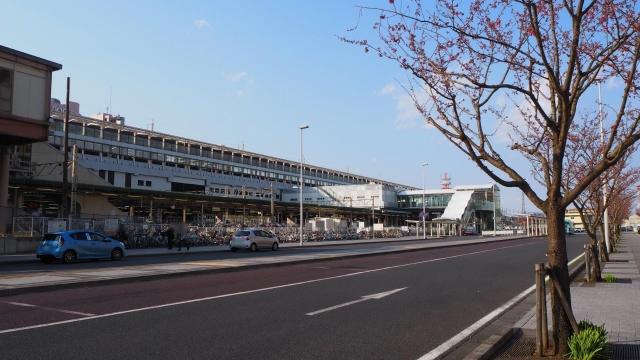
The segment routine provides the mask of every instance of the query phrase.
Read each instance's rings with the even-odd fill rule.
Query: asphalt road
[[[533,284],[533,263],[544,261],[546,242],[541,239],[526,239],[484,244],[445,248],[223,273],[209,274],[18,295],[0,298],[0,339],[2,358],[11,359],[112,359],[135,358],[230,359],[415,359],[431,350]],[[572,236],[568,238],[569,257],[573,258],[581,251],[585,236]],[[398,291],[380,299],[362,299],[367,295],[383,293],[391,290]]]
[[[59,261],[52,264],[43,264],[33,255],[34,261],[19,263],[10,263],[0,264],[0,274],[8,274],[30,272],[54,272],[63,270],[113,268],[153,264],[164,264],[188,261],[234,259],[251,258],[267,256],[309,254],[334,251],[338,252],[348,249],[371,249],[372,251],[396,245],[417,244],[428,244],[441,241],[458,241],[474,239],[474,237],[463,237],[423,240],[402,240],[390,242],[331,245],[316,246],[313,242],[306,243],[304,247],[281,247],[276,253],[266,249],[255,253],[241,251],[234,253],[227,251],[195,252],[189,252],[184,249],[180,252],[174,249],[174,253],[170,254],[138,256],[128,257],[122,261],[84,261],[72,264],[65,264]]]

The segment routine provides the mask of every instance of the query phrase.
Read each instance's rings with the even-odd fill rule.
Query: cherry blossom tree
[[[570,301],[570,294],[564,221],[564,210],[593,182],[622,158],[640,137],[640,77],[637,69],[640,56],[640,21],[637,1],[616,0],[513,0],[432,0],[391,0],[383,7],[360,7],[360,24],[371,15],[375,36],[358,34],[362,26],[356,26],[343,41],[360,46],[367,52],[396,63],[408,74],[407,90],[424,119],[492,179],[503,186],[519,188],[547,217],[549,234],[547,254],[550,270],[566,298]],[[574,123],[581,121],[580,113],[585,109],[593,110],[593,84],[615,79],[622,84],[614,116],[609,122],[601,159],[569,189],[563,189],[566,147]],[[555,353],[567,353],[567,339],[572,332],[567,314],[562,310],[559,294],[552,296],[552,333]],[[499,133],[509,136],[507,147],[500,142]],[[545,185],[541,190],[531,181],[537,181]]]
[[[609,207],[612,225],[614,230],[613,243],[614,249],[620,239],[621,235],[621,226],[625,219],[627,219],[633,212],[632,210],[638,194],[635,188],[630,187],[612,197]]]
[[[601,282],[601,267],[600,260],[607,261],[609,251],[604,240],[604,227],[603,223],[605,211],[614,199],[634,188],[640,180],[640,168],[630,165],[632,151],[628,151],[616,164],[589,185],[571,202],[578,211],[589,239],[588,247],[591,253],[591,262],[589,278]],[[599,116],[594,116],[579,123],[574,123],[566,145],[563,191],[569,191],[601,161],[603,156],[603,145],[602,140],[605,136],[605,130],[600,128]],[[600,228],[602,234],[598,240],[596,235]],[[635,146],[629,150],[635,150]]]

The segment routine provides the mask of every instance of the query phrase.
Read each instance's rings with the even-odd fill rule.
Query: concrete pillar
[[[10,146],[0,146],[0,234],[4,234],[7,233],[7,227],[9,220],[10,212],[8,208],[8,194],[9,176]]]
[[[20,209],[22,208],[23,204],[24,196],[23,192],[19,190],[20,189],[16,187],[15,189],[14,187],[14,197],[13,212],[13,216],[17,216]]]
[[[186,224],[186,209],[187,211],[186,207],[183,207],[182,212],[182,223],[185,224]]]

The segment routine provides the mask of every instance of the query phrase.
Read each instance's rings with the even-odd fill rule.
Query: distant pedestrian
[[[128,247],[129,247],[128,241],[128,237],[127,232],[125,228],[124,224],[119,224],[116,234],[116,238],[122,242]]]
[[[169,225],[168,229],[165,231],[165,235],[167,238],[167,246],[168,250],[171,250],[173,247],[173,245],[175,237],[175,231],[173,225]]]
[[[183,244],[186,248],[188,252],[190,249],[190,243],[188,237],[188,233],[184,224],[181,224],[179,227],[180,230],[178,234],[178,251],[181,251]]]

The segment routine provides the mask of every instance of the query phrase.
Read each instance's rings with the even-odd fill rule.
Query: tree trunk
[[[547,253],[550,270],[554,273],[560,288],[568,301],[571,305],[569,273],[568,271],[564,222],[564,209],[550,207],[547,212],[548,226],[548,249]],[[569,320],[562,307],[560,298],[556,291],[552,291],[551,302],[552,324],[552,336],[554,347],[554,354],[565,354],[569,352],[568,339],[572,334],[572,329]]]
[[[590,256],[591,264],[590,268],[591,270],[591,274],[589,274],[589,279],[592,280],[592,279],[598,282],[602,282],[601,272],[600,257],[599,253],[598,244],[595,238],[590,237],[588,248],[591,253],[591,258]]]
[[[609,252],[607,248],[606,249],[606,244],[604,240],[602,238],[598,240],[599,252],[601,257],[600,258],[602,262],[608,262],[609,260]]]

